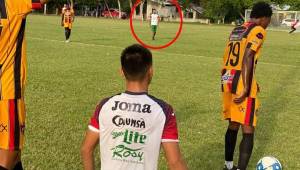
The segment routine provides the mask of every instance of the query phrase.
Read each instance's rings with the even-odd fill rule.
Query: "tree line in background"
[[[244,17],[245,10],[251,8],[255,2],[261,1],[263,0],[179,0],[182,2],[186,3],[186,7],[190,3],[194,3],[198,4],[204,8],[204,16],[211,19],[215,20],[219,20],[220,19],[225,20],[228,22],[234,21],[235,20],[241,18],[243,19]],[[265,0],[263,1],[268,2],[276,6],[282,7],[282,8],[290,6],[288,10],[300,10],[300,1],[298,0]]]
[[[228,22],[234,21],[237,19],[243,19],[245,10],[251,8],[254,3],[262,0],[178,0],[184,11],[189,8],[191,4],[201,6],[204,10],[202,17],[212,19],[212,21],[222,20]],[[137,0],[74,0],[74,7],[81,10],[86,10],[84,9],[93,10],[103,10],[109,8],[113,8],[120,9],[126,13],[130,13],[131,8],[136,1]],[[300,10],[300,0],[263,0],[270,3],[271,3],[275,6],[278,6],[283,8],[287,8],[290,10]],[[70,5],[70,0],[51,0],[48,4],[48,8],[53,10],[54,9],[61,9],[64,4],[69,3]],[[148,0],[142,0],[142,2],[146,2]],[[157,0],[162,2],[163,0]],[[137,9],[138,11],[142,9]],[[55,11],[58,12],[58,10]]]

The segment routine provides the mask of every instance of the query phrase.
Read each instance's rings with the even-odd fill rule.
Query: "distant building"
[[[149,19],[153,8],[159,11],[159,14],[163,21],[178,21],[180,16],[176,7],[175,4],[172,3],[172,0],[147,0],[147,5],[146,18]],[[184,20],[186,22],[199,22],[208,24],[210,20],[206,19],[201,19],[201,16],[204,11],[204,9],[200,6],[196,4],[192,3],[191,3],[189,7],[185,11],[181,11],[183,12]]]
[[[150,18],[151,12],[152,14],[152,9],[156,9],[158,11],[161,18],[166,19],[175,18],[176,16],[176,6],[172,3],[167,0],[164,1],[160,0],[148,0],[147,2],[147,6],[146,17],[149,18]]]

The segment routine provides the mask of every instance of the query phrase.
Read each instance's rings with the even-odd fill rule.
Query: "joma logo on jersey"
[[[142,113],[151,113],[151,105],[145,104],[143,105],[139,103],[129,103],[125,102],[115,101],[115,106],[113,107],[112,108],[113,111],[118,110],[118,109],[122,111],[128,111]]]
[[[145,123],[144,119],[140,118],[142,119],[138,120],[130,118],[122,118],[121,116],[117,115],[115,116],[114,116],[112,120],[113,124],[117,126],[118,127],[129,126],[137,128],[145,128]]]

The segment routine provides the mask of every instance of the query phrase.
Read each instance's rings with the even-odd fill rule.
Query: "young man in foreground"
[[[122,72],[125,78],[126,91],[117,95],[103,99],[97,107],[91,120],[84,140],[82,145],[81,152],[84,168],[86,170],[94,170],[94,160],[93,153],[100,140],[101,164],[101,170],[153,170],[157,169],[158,159],[161,145],[164,150],[168,165],[171,170],[186,170],[187,167],[181,155],[178,143],[178,133],[175,113],[171,105],[148,94],[148,89],[153,76],[152,55],[149,50],[139,45],[133,45],[126,48],[122,53],[121,58]]]
[[[239,128],[242,127],[243,137],[239,147],[240,154],[237,169],[244,170],[246,170],[252,152],[254,139],[254,132],[257,119],[256,115],[259,104],[257,96],[259,89],[255,76],[255,68],[259,57],[260,51],[266,36],[266,29],[270,22],[272,14],[272,10],[268,3],[260,2],[254,5],[251,13],[251,17],[250,21],[245,23],[241,26],[235,28],[230,35],[224,55],[223,61],[222,80],[223,102],[223,113],[224,119],[229,120],[229,125],[225,137],[225,165],[224,170],[236,169],[233,165],[233,157]]]
[[[23,149],[24,141],[25,119],[25,112],[24,93],[26,77],[26,45],[24,36],[25,32],[26,16],[30,13],[32,9],[39,9],[46,0],[0,0],[0,76],[0,170],[21,170],[23,169],[21,161],[21,150]]]
[[[152,12],[150,18],[150,25],[152,33],[152,40],[155,40],[155,38],[159,22],[160,18],[156,10],[157,9],[152,9]]]

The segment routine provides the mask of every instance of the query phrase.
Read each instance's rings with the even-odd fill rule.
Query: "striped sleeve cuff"
[[[89,125],[88,128],[90,130],[94,132],[95,132],[99,133],[100,131],[100,130],[96,128],[91,125]]]
[[[177,139],[162,139],[161,143],[162,141],[162,143],[171,142],[179,143],[179,140]]]

